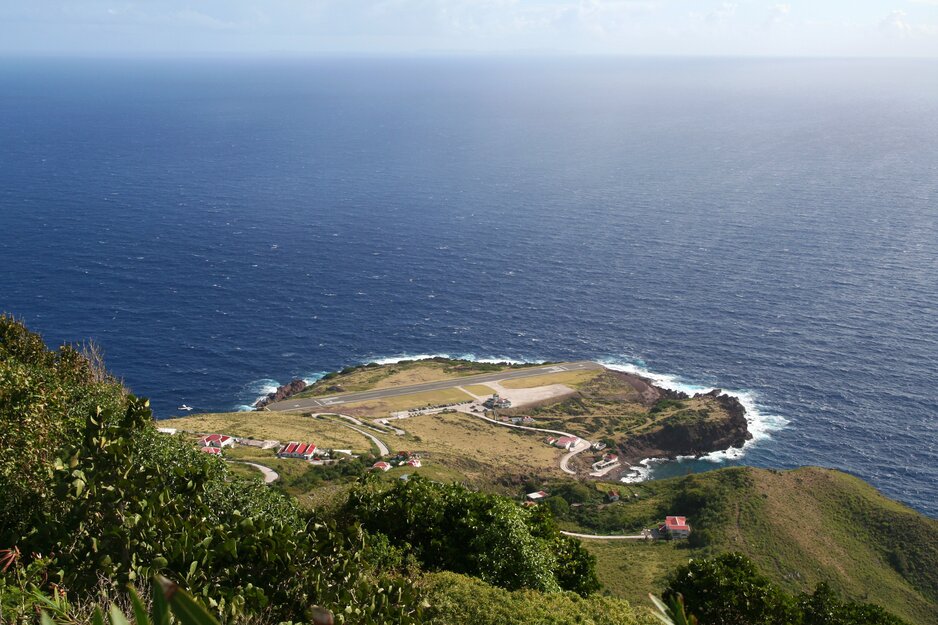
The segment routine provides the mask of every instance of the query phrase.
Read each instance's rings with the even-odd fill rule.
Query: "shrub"
[[[408,550],[424,568],[433,571],[447,570],[476,576],[490,583],[510,589],[527,588],[546,591],[565,589],[587,594],[598,588],[593,557],[576,541],[571,541],[559,533],[547,508],[543,506],[527,510],[505,497],[474,492],[459,484],[443,485],[414,476],[406,482],[398,482],[387,489],[372,478],[364,479],[351,493],[341,514],[347,522],[358,521],[370,532],[384,534],[396,545]]]

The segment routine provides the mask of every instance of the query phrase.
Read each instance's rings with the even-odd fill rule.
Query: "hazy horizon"
[[[195,3],[178,0],[143,2],[128,0],[38,0],[22,5],[0,6],[0,57],[64,56],[149,58],[275,56],[580,56],[814,58],[938,58],[938,0],[833,0],[829,2],[750,0],[697,2],[686,0],[363,0],[356,2],[280,0],[205,0]]]

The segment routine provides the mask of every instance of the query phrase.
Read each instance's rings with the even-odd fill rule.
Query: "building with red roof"
[[[219,447],[204,446],[199,448],[201,452],[207,453],[213,455],[217,455],[222,456],[222,449]]]
[[[235,442],[234,438],[226,435],[216,434],[211,434],[203,437],[199,442],[202,447],[206,447],[223,448],[229,446],[233,446]]]
[[[659,527],[668,537],[673,539],[678,538],[688,538],[691,530],[689,525],[687,523],[686,517],[682,516],[667,516],[664,524]]]
[[[575,436],[564,436],[554,440],[552,444],[556,447],[563,449],[568,450],[575,446],[579,443],[581,439]]]
[[[387,462],[383,461],[379,461],[373,464],[372,469],[378,470],[385,471],[385,472],[391,469],[391,465]]]
[[[316,445],[311,443],[295,442],[289,442],[278,449],[277,456],[283,458],[299,458],[308,460],[316,455],[317,449]]]

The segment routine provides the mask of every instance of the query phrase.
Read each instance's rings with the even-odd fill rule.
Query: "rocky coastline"
[[[710,397],[726,412],[726,417],[718,420],[705,420],[688,423],[665,424],[657,430],[632,437],[618,445],[619,456],[628,464],[636,464],[645,458],[663,458],[672,459],[682,456],[690,456],[699,457],[712,452],[742,447],[752,436],[748,429],[745,408],[736,397],[723,393],[721,389],[715,389],[706,393],[699,393],[692,397]],[[689,395],[680,392],[660,389],[666,397],[678,399],[689,399]]]
[[[269,404],[281,401],[306,389],[307,383],[301,379],[295,379],[290,382],[280,386],[273,392],[260,399],[254,404],[255,410],[262,410]]]

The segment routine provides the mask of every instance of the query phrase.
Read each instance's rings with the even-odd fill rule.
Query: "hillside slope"
[[[696,532],[688,543],[637,543],[588,541],[589,549],[598,556],[600,578],[614,593],[634,599],[661,588],[662,574],[693,558],[729,551],[741,552],[755,562],[763,572],[792,592],[809,591],[822,580],[852,599],[876,603],[912,623],[935,624],[938,611],[938,522],[889,499],[858,478],[834,470],[807,467],[785,472],[750,468],[732,468],[633,486],[621,504],[580,508],[568,517],[569,526],[609,534],[640,529],[666,514],[687,514]]]

